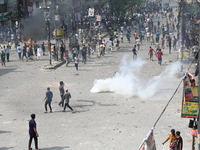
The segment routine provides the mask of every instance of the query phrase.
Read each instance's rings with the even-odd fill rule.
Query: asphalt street
[[[168,81],[163,82],[162,85],[157,87],[158,90],[154,96],[146,99],[142,99],[136,96],[132,97],[126,97],[122,95],[110,92],[94,94],[89,92],[95,79],[105,79],[114,76],[119,69],[119,65],[123,56],[126,55],[128,60],[132,60],[132,50],[135,41],[132,39],[130,45],[124,37],[124,43],[120,44],[120,50],[113,52],[107,51],[105,57],[97,58],[95,54],[89,58],[86,64],[79,63],[79,69],[77,72],[72,61],[68,68],[64,65],[55,70],[44,70],[43,68],[48,62],[48,55],[41,61],[22,62],[18,60],[16,50],[12,50],[10,62],[6,63],[6,67],[0,67],[0,150],[23,150],[27,149],[29,136],[28,133],[28,122],[32,113],[36,113],[36,119],[39,136],[39,148],[43,150],[117,150],[125,149],[126,150],[137,150],[140,144],[157,119],[176,88],[181,79],[178,73]],[[192,142],[192,138],[189,133],[188,123],[189,119],[181,119],[181,113],[182,85],[156,126],[155,131],[155,137],[157,149],[168,150],[168,144],[162,145],[170,131],[173,128],[180,131],[184,141],[184,149],[191,149]],[[146,62],[144,66],[139,72],[141,84],[158,75],[171,63],[177,61],[177,57],[178,51],[172,51],[172,54],[168,54],[168,50],[164,48],[163,65],[159,66],[155,57],[153,61],[150,62],[148,52],[150,44],[144,41],[138,54],[138,58]],[[65,85],[65,89],[68,89],[72,96],[70,103],[71,107],[75,109],[77,113],[73,113],[69,110],[62,112],[63,107],[57,106],[60,99],[58,87],[60,81],[64,81]],[[50,87],[54,95],[52,104],[53,108],[53,113],[44,114],[44,103],[43,101],[47,87]],[[184,72],[189,65],[184,64]]]

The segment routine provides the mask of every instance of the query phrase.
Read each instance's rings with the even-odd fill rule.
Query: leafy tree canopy
[[[104,0],[104,3],[108,3],[110,8],[110,12],[112,16],[113,15],[118,18],[121,17],[125,17],[127,12],[131,11],[131,9],[132,9],[139,6],[146,1],[144,0]]]

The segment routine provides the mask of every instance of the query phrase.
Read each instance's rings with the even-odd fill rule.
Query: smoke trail
[[[126,97],[131,97],[135,96],[139,97],[143,99],[146,99],[151,97],[158,92],[160,86],[168,80],[174,76],[180,67],[180,63],[178,62],[173,63],[166,67],[166,68],[159,76],[155,76],[149,80],[145,83],[143,83],[143,80],[140,71],[145,63],[145,61],[138,59],[134,62],[133,60],[128,58],[128,56],[124,56],[119,67],[119,72],[116,73],[114,77],[105,79],[97,79],[94,81],[94,85],[90,91],[91,93],[108,92],[112,92],[120,94],[125,96]]]

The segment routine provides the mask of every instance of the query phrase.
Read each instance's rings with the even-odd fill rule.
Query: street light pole
[[[44,0],[46,1],[42,1],[45,2],[46,15],[45,18],[46,23],[47,27],[46,26],[48,39],[48,44],[49,56],[50,54],[49,59],[49,64],[52,65],[52,61],[51,50],[50,35],[51,37],[50,32],[50,11],[49,13],[50,9],[49,11],[50,7],[49,5],[48,7],[47,0]]]
[[[48,46],[50,58],[49,61],[50,65],[52,65],[51,51],[51,47],[50,38],[50,23],[48,19],[47,21],[47,25],[48,31],[47,29],[48,33]]]

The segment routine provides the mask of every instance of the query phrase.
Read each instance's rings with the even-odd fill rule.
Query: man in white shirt
[[[147,38],[147,42],[150,41],[150,32],[147,32],[146,34]]]
[[[21,57],[22,49],[20,45],[17,46],[18,57],[19,55],[19,60],[21,60]]]

